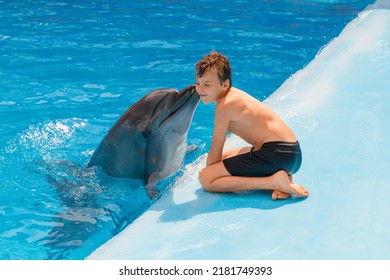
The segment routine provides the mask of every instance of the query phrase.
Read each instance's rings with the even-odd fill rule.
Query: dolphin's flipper
[[[160,193],[156,188],[157,185],[159,181],[157,174],[157,172],[153,172],[149,177],[146,187],[147,193],[150,199],[155,200],[159,197]]]
[[[194,144],[191,145],[188,145],[186,148],[186,155],[190,154],[199,148],[200,147]]]

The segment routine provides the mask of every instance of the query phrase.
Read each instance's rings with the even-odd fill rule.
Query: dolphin
[[[156,186],[159,181],[170,176],[179,170],[183,162],[187,146],[187,134],[196,108],[200,99],[193,84],[180,91],[173,89],[160,89],[150,92],[126,110],[109,131],[93,154],[86,167],[98,166],[109,176],[121,178],[140,179],[145,181],[149,196],[153,197],[157,196]]]

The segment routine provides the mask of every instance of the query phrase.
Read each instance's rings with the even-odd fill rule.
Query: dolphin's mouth
[[[163,124],[173,116],[179,111],[180,111],[182,107],[183,107],[192,99],[198,97],[198,101],[200,99],[198,95],[196,93],[194,89],[191,94],[188,94],[187,96],[180,98],[182,99],[178,102],[180,103],[167,117],[162,120],[159,126],[160,126]],[[185,89],[180,92],[187,90]],[[185,99],[184,100],[184,101],[181,100]]]

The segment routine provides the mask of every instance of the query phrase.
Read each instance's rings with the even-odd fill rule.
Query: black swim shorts
[[[302,160],[302,156],[299,142],[291,142],[273,141],[264,143],[258,151],[253,146],[250,152],[224,159],[223,162],[225,167],[230,174],[234,176],[257,177],[262,177],[269,176],[280,170],[284,170],[289,174],[294,174],[299,170]]]

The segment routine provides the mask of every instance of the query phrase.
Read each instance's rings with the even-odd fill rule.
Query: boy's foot
[[[309,194],[308,190],[306,190],[303,186],[291,182],[292,178],[288,176],[286,172],[282,170],[281,170],[272,175],[274,177],[276,184],[277,188],[278,189],[273,192],[272,197],[274,199],[283,199],[287,198],[285,194],[290,194],[294,195],[298,197],[307,197]]]
[[[290,194],[289,193],[285,193],[277,190],[274,190],[272,193],[272,200],[282,199],[286,199],[290,197]],[[293,178],[291,174],[288,174],[288,177],[291,184],[293,179]]]

